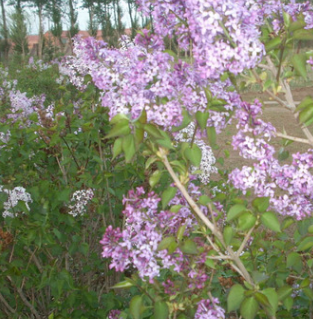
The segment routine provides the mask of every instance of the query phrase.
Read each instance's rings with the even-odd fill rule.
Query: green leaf
[[[184,154],[187,159],[196,167],[199,167],[201,162],[202,154],[201,149],[195,144],[193,144],[192,147],[185,149]]]
[[[313,225],[310,225],[308,228],[308,233],[313,234]]]
[[[180,226],[177,232],[177,235],[176,236],[179,243],[182,239],[186,229],[186,224],[181,226]]]
[[[257,219],[253,214],[249,212],[246,212],[239,216],[238,221],[238,228],[243,231],[251,229],[255,224]]]
[[[122,151],[122,138],[119,138],[115,140],[113,147],[113,159],[112,157],[113,161]]]
[[[206,195],[201,195],[199,198],[198,203],[201,205],[206,206],[210,203],[212,202],[211,198]]]
[[[303,268],[301,256],[297,253],[295,252],[291,252],[287,257],[287,262],[286,264],[288,268],[292,268],[291,267],[297,271],[299,274],[302,270],[302,266]]]
[[[297,248],[297,251],[304,251],[309,249],[313,247],[313,237],[307,237],[303,239],[300,243]]]
[[[143,304],[143,300],[142,296],[137,295],[133,297],[130,302],[130,306],[129,308],[131,313],[134,318],[135,319],[141,319],[142,317]]]
[[[129,119],[126,114],[120,113],[116,115],[111,119],[110,124],[114,125],[115,124],[122,121],[126,121],[129,122]]]
[[[281,301],[283,301],[292,294],[293,289],[289,285],[285,285],[281,287],[277,290],[278,299]]]
[[[169,315],[169,310],[167,305],[166,302],[162,301],[156,301],[154,307],[154,315],[155,319],[167,319]]]
[[[291,310],[293,306],[294,300],[292,297],[287,297],[283,302],[284,305],[288,312],[289,311]]]
[[[259,307],[257,301],[253,298],[255,297],[248,297],[250,298],[246,298],[242,303],[240,307],[240,312],[243,318],[246,319],[254,319],[258,311]]]
[[[282,146],[279,150],[278,155],[278,159],[279,161],[283,161],[287,159],[289,156],[289,151],[285,150],[284,146],[283,148]]]
[[[313,34],[312,29],[299,29],[294,32],[292,38],[296,40],[307,41],[313,40]]]
[[[270,315],[274,316],[276,313],[278,306],[278,296],[274,288],[268,288],[262,291],[262,293],[267,297],[270,304],[270,306],[266,307],[267,310]]]
[[[229,246],[233,238],[235,232],[234,231],[232,227],[230,226],[226,226],[223,231],[223,237],[226,245]]]
[[[266,52],[268,52],[276,48],[281,44],[282,40],[280,36],[278,36],[265,43],[265,48]]]
[[[269,197],[258,197],[252,201],[252,206],[258,210],[258,212],[264,212],[268,209],[269,205]]]
[[[262,214],[261,219],[262,224],[266,227],[273,231],[277,232],[281,232],[280,225],[279,221],[275,213],[271,212],[266,212]]]
[[[146,162],[145,167],[146,170],[155,162],[159,160],[159,158],[155,156],[152,156],[148,158]]]
[[[186,110],[183,110],[182,113],[183,116],[183,120],[181,125],[177,127],[173,127],[172,130],[174,132],[180,131],[181,130],[189,125],[191,121],[191,118],[189,114]]]
[[[213,269],[217,268],[215,267],[215,263],[214,260],[213,260],[209,258],[207,258],[205,262],[205,265],[212,269]]]
[[[180,246],[180,250],[184,253],[186,254],[190,254],[194,255],[198,253],[198,248],[195,242],[191,239],[188,239]]]
[[[154,187],[159,181],[161,177],[163,172],[159,170],[154,171],[153,173],[149,179],[149,183],[151,187],[151,188],[155,188]]]
[[[196,119],[202,131],[203,130],[206,128],[208,119],[209,117],[209,112],[204,113],[199,111],[197,111],[196,114]]]
[[[227,306],[228,312],[230,312],[239,309],[240,305],[244,299],[244,294],[245,290],[241,285],[237,284],[236,284],[232,286],[227,297]]]
[[[209,142],[212,147],[214,147],[216,144],[216,130],[214,126],[209,126],[210,127],[207,127],[206,131],[207,133],[207,137]]]
[[[313,100],[311,96],[306,96],[297,107],[297,111],[300,111],[304,109],[305,108],[309,107],[313,107]]]
[[[140,116],[135,120],[142,124],[146,124],[147,122],[147,114],[145,109],[141,112]]]
[[[307,78],[307,71],[306,67],[307,63],[306,64],[307,58],[305,54],[294,54],[291,60],[291,62],[297,72],[306,80]]]
[[[243,212],[247,211],[246,207],[240,204],[235,204],[237,205],[232,206],[228,212],[227,215],[227,220],[228,222],[234,219],[239,217]]]
[[[269,277],[266,273],[258,271],[252,271],[252,277],[255,283],[258,284],[267,280]]]
[[[144,130],[151,136],[155,138],[159,138],[158,139],[162,138],[162,135],[159,129],[155,126],[151,124],[145,124],[144,126]]]
[[[312,301],[313,299],[313,290],[308,287],[302,289],[305,295]]]
[[[308,106],[299,112],[299,121],[301,124],[305,124],[307,126],[311,124],[313,120],[313,105],[309,105],[311,106]]]
[[[159,251],[163,250],[168,249],[169,246],[174,242],[176,242],[176,240],[174,236],[169,236],[171,237],[167,237],[162,240],[159,244],[157,248],[158,252]]]
[[[131,130],[129,126],[129,121],[125,119],[116,123],[114,126],[105,137],[107,139],[114,137],[120,136],[127,135],[131,133]]]
[[[127,280],[123,281],[122,281],[118,283],[111,287],[113,289],[123,289],[133,287],[134,285],[133,283]]]
[[[134,137],[133,135],[126,135],[128,136],[124,136],[122,142],[122,147],[125,154],[125,159],[126,163],[129,163],[132,159],[136,152]]]
[[[254,295],[256,300],[257,300],[257,302],[263,306],[265,306],[269,307],[270,305],[268,298],[264,294],[260,292],[256,292]]]
[[[295,221],[292,217],[288,217],[284,219],[282,223],[282,229],[284,230],[293,224]]]
[[[136,145],[138,145],[143,141],[144,137],[144,129],[140,128],[135,128],[135,134],[134,134]]]
[[[162,194],[162,208],[165,209],[165,208],[168,204],[170,201],[170,200],[174,198],[177,192],[177,188],[175,187],[168,187]]]

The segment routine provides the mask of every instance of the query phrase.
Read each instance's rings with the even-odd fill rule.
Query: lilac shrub
[[[285,58],[283,52],[286,39],[300,39],[300,31],[309,36],[313,11],[309,3],[266,1],[168,1],[137,1],[142,13],[153,16],[154,34],[144,30],[137,35],[133,44],[120,50],[108,50],[104,44],[90,40],[76,43],[76,64],[82,66],[82,75],[89,74],[102,95],[102,105],[108,108],[113,127],[110,137],[118,137],[114,145],[116,151],[122,140],[122,150],[127,157],[128,148],[124,144],[124,133],[116,133],[119,128],[130,125],[128,130],[136,135],[139,130],[146,131],[141,140],[134,140],[137,146],[141,143],[145,145],[144,154],[148,154],[147,167],[156,162],[162,164],[150,179],[150,186],[155,186],[154,178],[166,170],[179,190],[164,202],[170,192],[163,191],[162,198],[153,192],[146,195],[142,187],[125,197],[124,223],[123,228],[108,227],[102,240],[103,250],[102,256],[111,258],[111,267],[123,272],[132,267],[141,279],[141,289],[151,289],[166,302],[162,318],[167,318],[167,311],[175,317],[184,312],[195,318],[225,318],[225,311],[218,305],[224,296],[210,285],[215,276],[212,270],[219,266],[220,284],[225,285],[225,266],[230,259],[230,268],[240,276],[229,285],[227,312],[239,311],[243,318],[253,318],[258,314],[271,318],[282,317],[292,308],[290,298],[293,288],[286,285],[284,281],[272,282],[267,276],[273,271],[267,257],[276,260],[265,244],[260,244],[251,233],[261,225],[273,232],[280,233],[290,225],[290,219],[286,218],[281,227],[275,213],[302,221],[306,228],[288,242],[286,259],[279,261],[288,264],[280,267],[288,284],[291,269],[304,274],[299,251],[311,249],[312,215],[312,150],[302,153],[293,154],[291,164],[283,164],[277,157],[276,151],[271,142],[272,138],[281,137],[313,145],[313,139],[306,127],[302,128],[307,140],[282,134],[272,124],[262,120],[262,105],[261,101],[245,102],[241,98],[235,76],[248,69],[256,69],[251,72],[255,81],[264,86],[264,91],[284,106],[296,112],[292,98],[286,67],[280,59],[287,59],[284,63],[304,76],[305,63],[312,64],[312,56]],[[232,139],[232,147],[245,159],[253,163],[233,170],[221,184],[212,181],[209,174],[218,172],[214,169],[215,159],[208,141],[213,145],[214,134],[222,132],[232,120],[236,122],[237,130]],[[186,297],[177,298],[177,280],[182,275],[189,289],[193,291],[198,308],[188,302]],[[176,37],[179,48],[191,56],[184,59],[164,49],[163,36]],[[305,125],[312,122],[310,104],[303,104],[297,110],[301,115],[295,120]],[[266,87],[259,75],[259,66],[273,75]],[[197,186],[197,195],[189,188],[195,181],[191,174],[198,174],[203,186]],[[196,244],[197,257],[183,247],[186,242]],[[275,96],[278,86],[283,88],[286,102]],[[250,203],[239,197],[253,192],[255,199]],[[159,141],[160,135],[171,140],[171,144]],[[123,113],[125,125],[119,122],[117,114]],[[313,295],[309,288],[298,297]],[[127,285],[136,285],[135,279],[126,279]],[[221,188],[228,192],[229,198],[222,192],[212,191]],[[183,226],[183,242],[178,234]],[[256,256],[264,261],[264,265],[255,260]],[[300,259],[298,267],[293,257]],[[299,248],[294,251],[290,248],[295,245]],[[280,297],[283,290],[287,295]],[[277,248],[280,238],[277,234]],[[149,125],[156,127],[153,132]],[[218,298],[212,296],[213,290]],[[186,150],[188,143],[191,150]]]

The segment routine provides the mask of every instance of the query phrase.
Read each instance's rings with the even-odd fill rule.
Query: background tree
[[[44,38],[43,36],[44,30],[43,23],[45,4],[46,6],[47,2],[46,0],[31,0],[29,1],[28,1],[31,7],[35,8],[36,12],[38,16],[39,25],[39,29],[38,34],[39,32],[38,49],[38,55],[39,59],[42,59],[43,47]]]
[[[22,55],[23,60],[24,60],[26,55],[28,52],[28,43],[27,38],[28,30],[27,25],[24,14],[21,7],[17,7],[14,13],[10,15],[11,21],[10,25],[9,34],[11,39],[14,44],[14,51],[17,53]]]
[[[77,8],[77,4],[75,0],[68,0],[69,12],[70,24],[69,35],[71,38],[75,36],[78,32],[79,30],[79,26],[77,21],[78,15]]]
[[[50,0],[52,1],[47,4],[47,12],[52,21],[52,26],[50,30],[55,40],[54,43],[54,47],[55,49],[58,42],[60,50],[63,51],[62,32],[63,31],[62,20],[61,8],[62,4],[61,0]]]
[[[96,37],[99,24],[97,18],[96,11],[97,1],[91,0],[84,0],[82,6],[82,8],[84,8],[88,10],[89,19],[88,22],[88,31],[91,36]]]
[[[8,54],[10,46],[8,39],[8,29],[6,16],[5,5],[4,7],[5,0],[0,0],[1,9],[2,13],[2,20],[1,31],[3,38],[3,40],[1,46],[1,50],[4,54],[4,59],[6,62],[8,58]]]

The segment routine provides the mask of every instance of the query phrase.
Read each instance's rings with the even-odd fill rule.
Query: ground
[[[262,119],[265,121],[271,122],[276,128],[278,132],[283,132],[284,128],[288,135],[303,138],[305,137],[300,127],[297,123],[293,114],[291,111],[277,104],[264,104]],[[227,149],[230,153],[229,158],[225,160],[225,165],[223,166],[231,170],[237,167],[241,167],[244,165],[250,165],[251,162],[243,159],[238,153],[239,152],[233,150],[230,144],[232,136],[235,131],[235,125],[230,125],[227,130],[218,136],[218,144],[221,148],[215,153],[216,157],[223,156],[222,152]],[[250,102],[257,98],[258,99],[263,102],[268,101],[274,101],[269,99],[268,95],[262,92],[249,92],[242,95],[244,100]],[[300,101],[305,97],[309,95],[313,95],[313,87],[306,87],[302,88],[298,88],[293,90],[294,101]],[[298,152],[305,152],[308,148],[307,144],[293,143],[285,148],[291,153]],[[282,138],[274,138],[271,142],[278,151],[282,146]],[[286,162],[287,164],[290,160],[290,157]]]

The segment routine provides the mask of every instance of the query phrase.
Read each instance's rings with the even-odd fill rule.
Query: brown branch
[[[9,276],[7,276],[7,277],[12,285],[17,291],[20,297],[24,303],[30,310],[31,312],[35,317],[36,318],[40,319],[41,317],[37,311],[34,307],[27,299],[22,290],[14,285],[12,278]]]
[[[278,132],[275,135],[278,137],[286,139],[297,142],[306,144],[313,145],[311,141],[310,140],[297,137],[292,136]]]
[[[0,300],[11,313],[14,314],[15,312],[15,311],[8,303],[1,293],[0,294]]]
[[[223,235],[218,229],[204,214],[188,193],[186,189],[180,181],[174,171],[167,159],[167,150],[163,149],[164,148],[159,148],[158,154],[161,158],[166,168],[174,181],[176,186],[181,192],[194,212],[201,220],[212,232],[215,237],[220,241],[225,248],[228,254],[234,263],[233,268],[243,277],[244,277],[247,282],[254,286],[254,284],[249,274],[244,265],[237,254],[232,250],[232,248],[226,245],[223,238]]]

